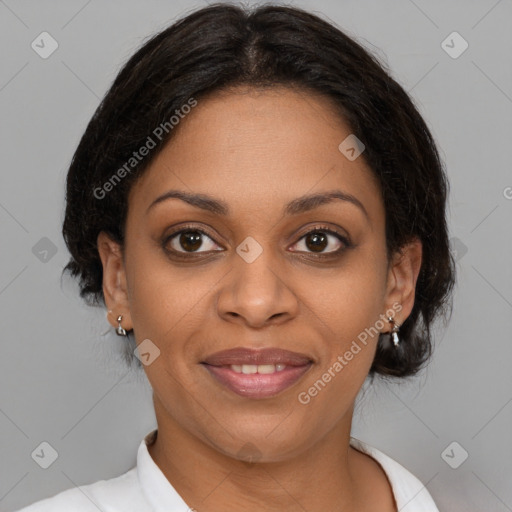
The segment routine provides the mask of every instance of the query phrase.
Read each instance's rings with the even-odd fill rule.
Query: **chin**
[[[301,439],[300,434],[304,435],[304,430],[302,427],[292,428],[288,425],[281,432],[277,432],[278,429],[269,428],[267,422],[266,426],[259,429],[253,425],[249,429],[245,430],[238,428],[236,431],[230,430],[231,436],[228,434],[221,439],[215,439],[210,436],[207,436],[214,448],[221,453],[234,459],[251,463],[268,463],[286,460],[298,454],[307,448],[308,445],[315,444],[312,439],[309,443],[307,438]]]

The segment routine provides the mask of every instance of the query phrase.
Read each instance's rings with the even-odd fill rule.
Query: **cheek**
[[[383,307],[385,294],[385,268],[382,261],[362,251],[352,253],[342,266],[315,283],[317,291],[314,296],[316,311],[328,324],[341,343],[356,337],[361,331],[373,324],[378,319]],[[309,289],[315,289],[313,279],[309,284]]]
[[[350,407],[354,401],[368,373],[374,358],[379,333],[383,326],[380,317],[382,310],[383,277],[378,267],[365,266],[364,271],[355,265],[339,273],[337,279],[325,281],[323,289],[316,297],[316,315],[321,321],[317,323],[318,328],[328,333],[325,337],[326,342],[322,347],[320,364],[304,383],[297,396],[298,401],[314,416],[323,418],[325,426],[333,426]],[[325,331],[324,326],[330,327]]]
[[[169,261],[162,250],[140,244],[127,253],[126,265],[130,299],[130,310],[137,339],[141,341],[146,338],[153,340],[161,349],[167,352],[172,351],[171,356],[183,351],[183,358],[193,359],[193,351],[185,350],[184,346],[191,333],[202,330],[209,321],[207,317],[214,311],[208,308],[209,296],[218,285],[222,275],[216,267],[206,265],[202,266],[177,266]],[[171,357],[176,366],[182,358]]]
[[[374,358],[378,337],[377,331],[385,330],[382,319],[385,290],[385,264],[375,255],[377,248],[373,250],[355,252],[329,278],[316,283],[321,285],[316,293],[310,300],[316,316],[318,329],[324,333],[325,344],[321,348],[321,360],[319,366],[304,384],[301,403],[312,402],[317,404],[312,406],[324,417],[335,421],[340,411],[344,411],[355,398],[368,373]]]

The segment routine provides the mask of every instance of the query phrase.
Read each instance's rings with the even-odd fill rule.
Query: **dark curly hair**
[[[192,12],[145,42],[122,68],[91,119],[74,154],[67,176],[66,207],[62,233],[72,258],[63,270],[80,279],[80,295],[90,305],[104,305],[102,286],[102,266],[97,247],[97,235],[103,230],[123,246],[128,192],[177,129],[160,130],[154,149],[100,198],[98,192],[127,161],[143,145],[158,126],[169,126],[169,119],[193,98],[197,101],[209,94],[241,85],[257,87],[287,86],[326,97],[365,146],[363,157],[378,179],[386,212],[386,241],[388,258],[416,236],[423,243],[423,259],[417,282],[414,308],[400,329],[401,342],[396,349],[382,333],[369,375],[405,376],[415,374],[432,355],[432,325],[437,316],[447,312],[455,279],[455,262],[450,251],[445,214],[448,183],[433,137],[410,97],[390,75],[388,68],[353,39],[329,22],[299,8],[284,6],[262,5],[252,9],[227,3],[218,3]]]

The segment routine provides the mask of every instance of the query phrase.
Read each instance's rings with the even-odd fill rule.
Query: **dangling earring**
[[[392,317],[388,317],[388,321],[392,324],[391,336],[394,346],[397,347],[400,341],[399,338],[398,333],[400,326]]]
[[[117,317],[118,327],[114,330],[116,330],[116,334],[120,336],[127,336],[127,332],[121,325],[122,315],[120,315]]]

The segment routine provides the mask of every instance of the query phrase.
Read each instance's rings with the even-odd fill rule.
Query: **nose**
[[[224,281],[224,285],[218,296],[217,303],[218,314],[225,320],[232,322],[238,322],[253,328],[260,328],[272,324],[280,324],[288,321],[296,316],[299,308],[299,303],[291,285],[286,278],[286,274],[272,256],[270,249],[263,251],[257,259],[249,263],[237,255],[234,256],[232,271],[228,273]]]

